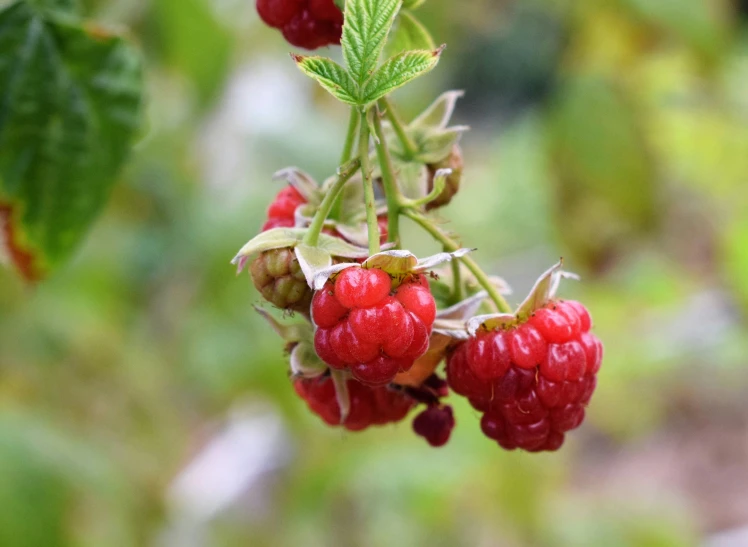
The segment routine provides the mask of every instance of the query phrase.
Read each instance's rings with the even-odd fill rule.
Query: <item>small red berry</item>
[[[298,11],[303,8],[306,0],[257,0],[256,5],[258,13],[263,21],[269,26],[279,28],[288,23]]]
[[[452,408],[448,405],[442,406],[438,406],[434,405],[421,412],[413,421],[413,429],[416,434],[425,438],[430,445],[434,447],[441,447],[447,443],[455,424]]]
[[[395,297],[402,305],[407,310],[411,312],[419,318],[425,324],[430,324],[434,322],[436,314],[436,307],[434,299],[430,292],[429,288],[418,284],[409,283],[401,285],[395,292]]]

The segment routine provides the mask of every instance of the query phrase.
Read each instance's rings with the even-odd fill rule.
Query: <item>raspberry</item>
[[[332,0],[257,0],[257,10],[262,20],[270,26],[281,30],[286,40],[294,46],[311,49],[333,44],[339,44],[342,32],[343,14]]]
[[[272,228],[281,227],[293,227],[295,224],[295,211],[301,205],[307,203],[306,199],[292,186],[289,185],[283,188],[276,196],[274,200],[268,208],[267,213],[268,218],[261,230],[266,231]]]
[[[413,429],[416,434],[425,438],[430,445],[434,447],[439,447],[445,445],[448,441],[455,424],[452,408],[448,405],[442,406],[438,406],[434,405],[421,412],[413,421]]]
[[[424,206],[426,210],[430,210],[444,206],[450,203],[454,196],[459,190],[462,176],[463,166],[463,158],[461,149],[458,144],[454,144],[449,155],[443,160],[437,163],[427,165],[429,172],[429,182],[428,191],[433,191],[434,179],[437,170],[445,168],[452,169],[452,173],[446,177],[444,189],[438,197]]]
[[[296,224],[295,213],[297,208],[302,205],[308,203],[305,197],[295,188],[289,185],[283,188],[276,196],[270,205],[267,210],[267,219],[263,226],[261,231],[266,231],[273,228],[284,227],[294,227]],[[388,223],[387,214],[378,217],[378,223],[380,234],[380,243],[386,243],[388,236],[387,227]],[[333,236],[345,239],[337,230],[325,228],[323,232]]]
[[[529,451],[556,450],[562,445],[565,433],[579,426],[596,385],[596,375],[599,370],[603,351],[601,342],[590,332],[591,322],[589,314],[582,304],[571,301],[552,301],[532,315],[527,321],[508,328],[479,333],[459,346],[447,359],[447,380],[454,391],[467,397],[475,408],[484,413],[480,423],[484,434],[506,449],[520,448]]]
[[[309,287],[293,250],[289,248],[280,248],[263,252],[251,265],[250,272],[254,285],[264,298],[279,308],[293,311],[308,312],[313,293]]]
[[[345,422],[341,424],[341,415],[335,391],[334,384],[330,376],[322,376],[314,379],[298,379],[294,381],[294,387],[298,395],[304,399],[311,410],[325,421],[328,425],[335,426],[341,425],[350,431],[359,431],[374,425],[380,425],[401,421],[417,402],[403,391],[391,389],[387,387],[371,388],[351,379],[347,381],[350,403],[350,410]]]
[[[428,288],[422,285],[422,276],[412,276],[393,291],[391,277],[383,270],[351,267],[342,271],[315,294],[312,303],[312,318],[316,325],[315,347],[320,358],[334,368],[348,368],[355,378],[368,385],[376,386],[390,383],[397,373],[409,370],[416,359],[426,352],[435,314],[435,303]]]

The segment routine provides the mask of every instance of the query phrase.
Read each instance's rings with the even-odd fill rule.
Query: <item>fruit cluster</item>
[[[411,10],[421,3],[408,3],[407,23],[397,15],[400,1],[345,0],[346,11],[354,17],[343,44],[346,69],[328,58],[291,55],[302,71],[353,108],[340,167],[322,185],[294,167],[276,174],[289,182],[270,204],[262,232],[249,241],[233,260],[240,270],[248,265],[254,284],[264,299],[285,312],[282,322],[261,308],[257,309],[286,343],[294,388],[310,409],[327,424],[355,431],[400,421],[417,408],[411,429],[433,447],[446,445],[456,424],[455,415],[446,398],[453,394],[465,397],[480,414],[481,432],[506,450],[553,451],[562,445],[567,432],[580,426],[597,383],[604,348],[591,330],[592,322],[587,309],[578,302],[559,299],[556,294],[561,278],[575,276],[563,271],[561,261],[540,277],[526,299],[514,309],[505,299],[501,280],[482,271],[431,213],[450,204],[461,188],[464,158],[458,141],[467,126],[448,124],[461,92],[448,91],[408,123],[401,120],[392,104],[378,89],[392,89],[433,66],[441,53],[427,38],[421,50],[396,53],[377,68],[391,24],[397,21],[398,47],[415,20]],[[257,0],[257,8],[264,22],[281,30],[291,44],[311,49],[341,41],[342,12],[332,0]],[[401,246],[400,217],[406,217],[432,237],[444,251],[422,260]],[[408,36],[406,41],[424,39],[422,27],[418,36]],[[451,268],[437,269],[441,264],[452,261]],[[294,323],[286,323],[287,315],[295,315]]]
[[[580,303],[572,301],[552,301],[536,311],[528,320],[509,327],[479,333],[461,345],[447,358],[448,383],[455,392],[468,398],[473,407],[482,412],[481,426],[484,434],[506,449],[521,448],[530,451],[557,450],[564,441],[564,433],[579,426],[584,418],[585,408],[596,386],[596,376],[602,360],[602,344],[590,331],[591,323],[589,312]]]
[[[311,50],[325,46],[340,43],[343,23],[343,15],[341,11],[332,0],[257,0],[256,4],[257,10],[261,18],[267,25],[281,30],[282,34],[289,43],[295,46]]]
[[[436,306],[425,276],[415,275],[404,280],[393,290],[394,281],[387,272],[377,268],[368,269],[352,267],[342,270],[333,281],[328,281],[322,290],[316,292],[312,304],[312,318],[316,326],[314,346],[321,359],[331,367],[337,369],[348,369],[357,380],[368,385],[376,386],[389,384],[398,372],[409,371],[416,359],[427,351],[432,327],[436,314]]]

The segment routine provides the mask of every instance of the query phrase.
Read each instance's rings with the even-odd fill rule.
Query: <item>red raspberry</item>
[[[316,293],[312,302],[312,318],[317,327],[315,334],[315,347],[320,358],[334,368],[348,368],[357,380],[370,385],[383,385],[391,382],[395,375],[411,368],[415,360],[426,352],[435,314],[435,303],[428,288],[424,287],[420,276],[411,276],[393,292],[391,277],[383,270],[351,267],[340,272],[334,281],[330,281]]]
[[[372,388],[364,385],[354,380],[348,380],[347,384],[350,401],[350,410],[345,422],[341,424],[341,415],[332,379],[328,375],[312,379],[298,379],[294,381],[294,387],[298,395],[306,401],[310,409],[324,420],[328,425],[335,426],[341,425],[350,431],[359,431],[373,425],[380,425],[401,421],[416,403],[414,399],[401,390],[394,390],[387,387]]]
[[[448,405],[442,406],[438,406],[434,405],[421,412],[413,421],[413,429],[416,434],[425,438],[430,445],[434,447],[439,447],[445,445],[448,441],[455,424],[452,408]]]
[[[292,248],[280,248],[264,252],[250,265],[250,273],[255,286],[265,299],[279,308],[283,309],[308,313],[313,293],[309,287],[294,252]]]
[[[339,44],[342,32],[343,14],[332,0],[257,0],[257,10],[262,20],[270,26],[281,30],[286,40],[294,46],[311,49],[333,44]]]
[[[579,426],[584,418],[584,411],[596,386],[596,377],[602,358],[602,344],[589,330],[591,326],[590,315],[581,303],[569,301],[552,301],[534,313],[529,320],[507,329],[482,332],[461,345],[448,357],[447,368],[448,382],[454,391],[469,398],[474,407],[484,413],[481,423],[483,432],[506,449],[522,448],[529,451],[556,450],[563,444],[564,433]]]
[[[268,208],[267,213],[268,218],[262,228],[262,232],[277,227],[293,227],[295,224],[295,211],[301,205],[308,202],[294,187],[289,185],[283,188],[276,196],[274,200]]]

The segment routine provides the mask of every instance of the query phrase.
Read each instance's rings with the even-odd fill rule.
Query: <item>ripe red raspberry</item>
[[[342,32],[343,14],[332,0],[257,0],[257,10],[262,20],[270,26],[281,30],[286,40],[294,46],[311,49],[333,44],[339,44]]]
[[[532,315],[527,321],[508,328],[478,333],[450,355],[447,364],[448,382],[454,391],[467,397],[475,408],[484,413],[480,424],[484,434],[506,449],[522,448],[529,451],[556,450],[563,444],[564,433],[579,426],[584,418],[585,407],[589,402],[596,385],[596,376],[601,364],[603,348],[599,339],[589,332],[591,325],[590,315],[581,303],[570,301],[552,301]]]
[[[455,424],[452,408],[448,405],[442,406],[438,406],[434,405],[421,412],[413,421],[413,428],[415,433],[420,436],[424,437],[431,446],[438,447],[445,445],[448,441]]]
[[[463,158],[461,149],[458,144],[454,144],[450,153],[444,160],[436,163],[427,165],[429,172],[429,182],[428,191],[433,191],[434,179],[437,170],[447,168],[452,169],[452,173],[446,177],[444,189],[436,199],[426,204],[426,210],[430,210],[444,206],[450,203],[454,196],[459,191],[463,169]]]
[[[264,252],[250,265],[250,273],[255,286],[265,299],[279,308],[293,311],[308,312],[313,293],[309,287],[293,250],[289,248],[279,248]]]
[[[306,401],[310,409],[324,420],[328,425],[335,426],[341,425],[350,431],[359,431],[373,425],[380,425],[402,421],[417,401],[401,390],[396,390],[385,387],[371,388],[351,379],[347,381],[350,403],[350,410],[345,422],[341,424],[341,414],[335,391],[334,384],[330,376],[322,376],[314,379],[298,379],[294,381],[294,387],[298,395]]]
[[[267,209],[267,220],[261,229],[264,231],[279,227],[293,227],[295,224],[295,211],[301,205],[308,202],[293,186],[288,185],[281,190]]]
[[[434,300],[427,285],[422,284],[422,276],[412,276],[393,291],[391,277],[383,270],[351,267],[341,271],[333,281],[328,281],[323,289],[316,292],[312,304],[312,317],[317,327],[315,334],[315,347],[320,358],[333,368],[348,369],[360,381],[369,385],[383,385],[391,382],[396,373],[409,370],[416,359],[426,352],[436,311]]]

